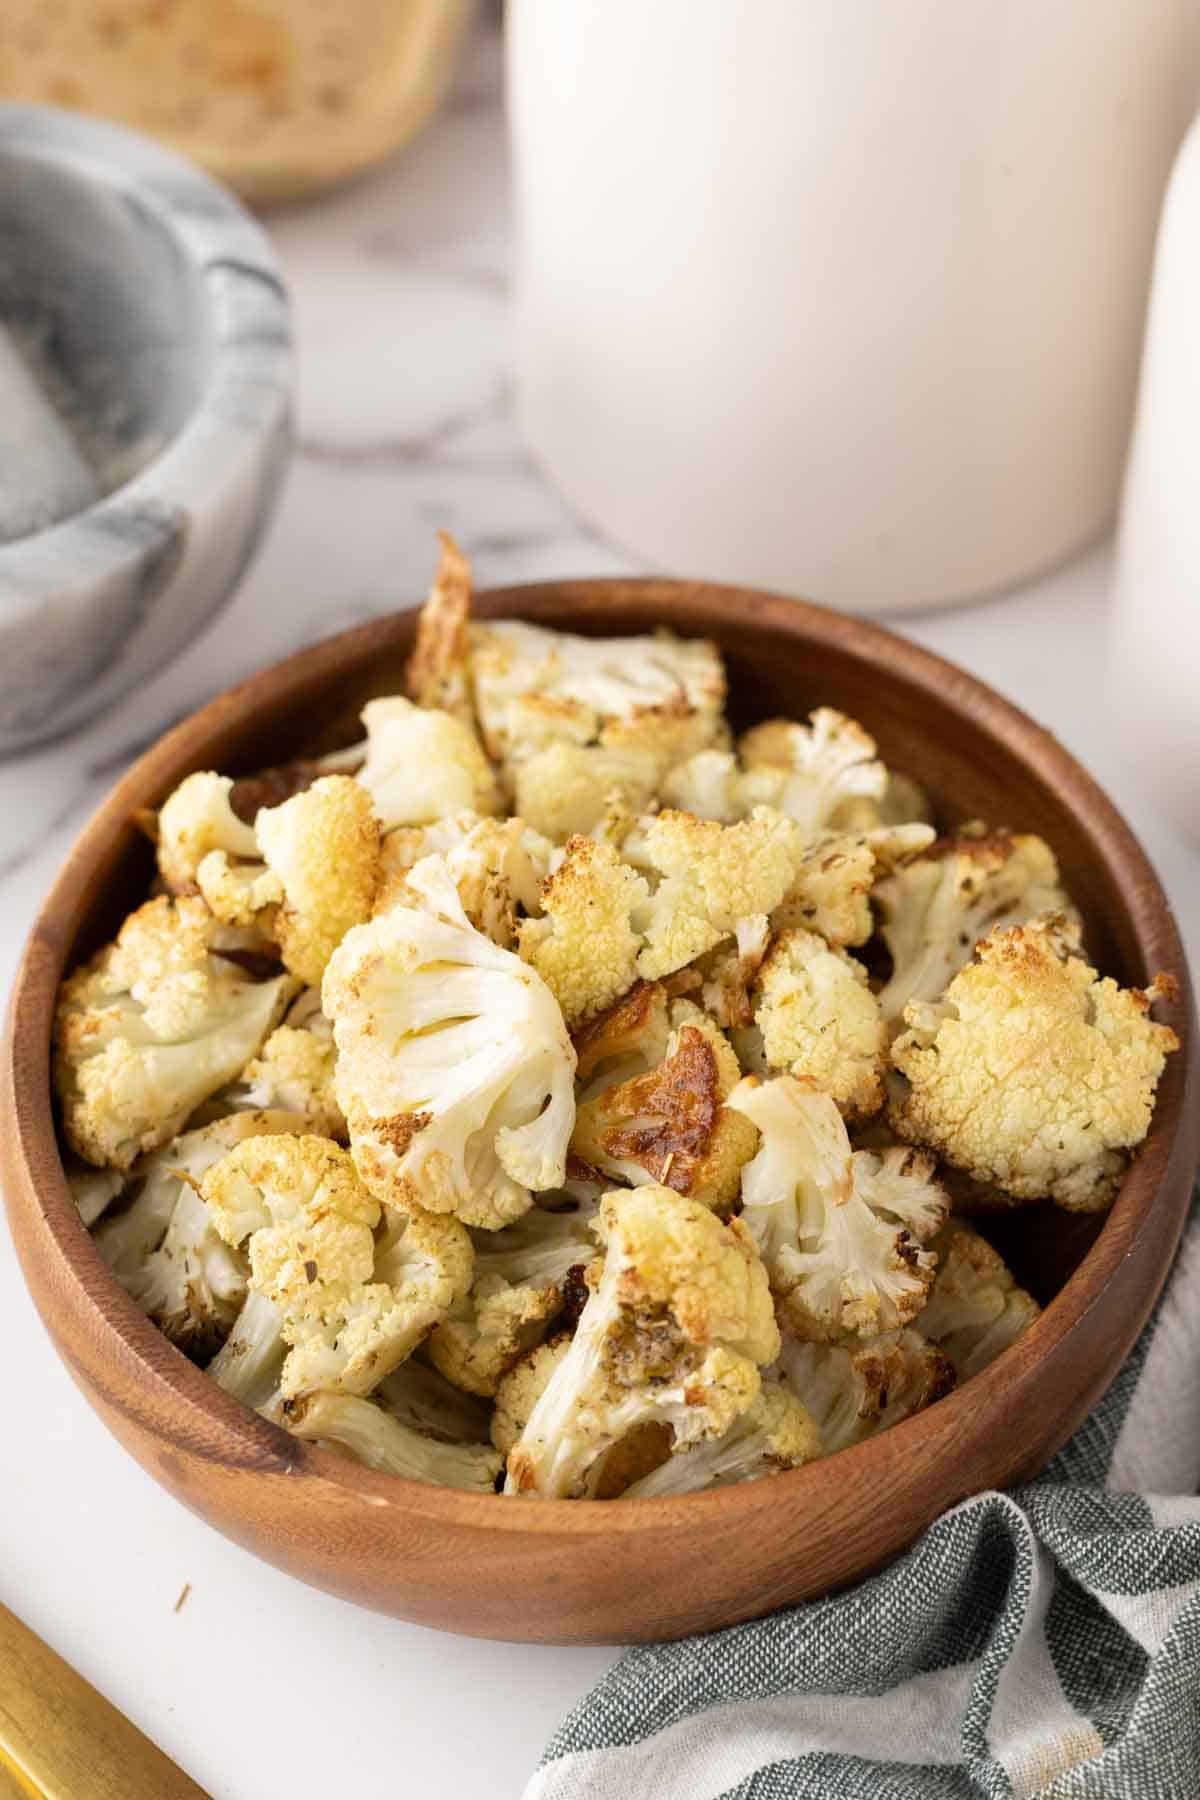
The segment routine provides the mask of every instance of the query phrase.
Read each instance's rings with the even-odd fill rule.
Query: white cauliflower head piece
[[[946,1353],[961,1380],[969,1379],[1011,1346],[1038,1317],[1041,1309],[1032,1296],[1018,1285],[1003,1259],[979,1232],[959,1220],[951,1219],[930,1246],[938,1256],[938,1267],[926,1306],[916,1322],[919,1330]]]
[[[389,910],[394,904],[421,906],[421,897],[408,886],[408,872],[429,855],[443,856],[471,924],[506,950],[516,947],[519,919],[540,914],[542,889],[554,858],[554,846],[518,817],[501,819],[464,812],[423,827],[401,828],[384,839],[381,857],[383,876],[373,909],[376,914]]]
[[[1050,1197],[1069,1210],[1099,1210],[1111,1203],[1131,1151],[1146,1137],[1166,1056],[1179,1046],[1174,1031],[1148,1017],[1154,999],[1174,992],[1171,978],[1159,977],[1146,991],[1123,989],[1110,978],[1101,978],[1079,952],[1078,929],[1067,919],[1051,917],[994,933],[978,946],[975,961],[956,974],[938,1005],[912,1004],[906,1014],[908,1029],[892,1046],[892,1060],[906,1080],[888,1115],[899,1136],[928,1147],[977,1182],[994,1185],[1021,1199]]]
[[[665,762],[706,746],[722,734],[725,678],[717,647],[703,640],[681,640],[664,633],[653,636],[591,639],[518,621],[497,620],[472,627],[472,671],[477,712],[488,753],[511,767],[554,741],[649,751]]]
[[[575,835],[594,836],[605,842],[620,838],[634,818],[648,809],[655,795],[662,759],[652,751],[638,748],[624,749],[559,740],[521,760],[513,772],[515,811],[549,839],[561,843]]]
[[[634,984],[643,938],[630,921],[650,895],[645,879],[619,860],[616,849],[579,836],[569,839],[563,859],[544,884],[540,897],[541,917],[524,921],[519,930],[520,955],[539,973],[557,999],[569,1026],[576,1026],[611,1005]]]
[[[725,1224],[700,1204],[666,1189],[647,1186],[604,1196],[597,1225],[606,1245],[604,1260],[569,1347],[557,1363],[508,1458],[507,1494],[568,1498],[589,1495],[605,1456],[639,1427],[652,1422],[669,1427],[678,1446],[721,1435],[758,1398],[760,1365],[772,1360],[780,1348],[766,1273],[740,1220]]]
[[[470,726],[451,713],[417,705],[399,696],[374,699],[363,709],[362,718],[366,733],[362,764],[355,777],[370,795],[384,831],[429,823],[468,810],[484,815],[499,811],[499,797],[493,771]]]
[[[351,776],[336,774],[320,777],[279,805],[257,811],[254,830],[260,861],[234,861],[222,850],[213,850],[198,864],[197,884],[213,914],[232,927],[256,926],[278,945],[282,962],[308,985],[318,985],[333,948],[349,928],[369,917],[380,877],[380,830],[369,795]]]
[[[795,820],[810,835],[839,826],[847,809],[864,800],[880,803],[888,786],[888,771],[877,757],[875,742],[857,722],[834,709],[825,707],[814,710],[807,725],[779,719],[765,722],[746,733],[738,747],[749,777],[777,774],[780,783],[768,802]]]
[[[982,832],[939,839],[877,882],[872,897],[880,917],[880,933],[892,957],[893,971],[879,998],[885,1022],[897,1026],[909,1002],[938,1000],[955,974],[970,961],[977,941],[992,931],[1025,922],[1045,912],[1074,913],[1049,846],[1038,836],[1005,832]]]
[[[778,1367],[780,1377],[805,1405],[819,1430],[824,1454],[833,1454],[895,1425],[951,1391],[956,1379],[954,1364],[941,1349],[919,1331],[909,1327],[873,1337],[832,1343],[803,1340],[785,1331]]]
[[[623,1498],[650,1498],[728,1486],[797,1467],[824,1454],[821,1438],[811,1415],[794,1393],[779,1383],[764,1379],[755,1402],[736,1417],[723,1436],[698,1441],[676,1452],[660,1466],[625,1489]]]
[[[816,1085],[785,1075],[765,1083],[750,1075],[736,1088],[726,1104],[750,1119],[761,1132],[761,1148],[742,1173],[743,1220],[762,1256],[783,1316],[798,1336],[827,1340],[850,1334],[870,1336],[909,1324],[923,1304],[934,1272],[934,1256],[921,1247],[940,1227],[948,1213],[945,1193],[931,1180],[932,1158],[911,1156],[902,1148],[852,1152],[844,1122],[832,1097]]]
[[[361,1183],[349,1154],[330,1141],[310,1135],[246,1139],[206,1172],[200,1193],[223,1240],[236,1248],[247,1245],[251,1285],[279,1311],[283,1337],[291,1347],[282,1371],[281,1390],[286,1401],[318,1388],[365,1394],[407,1357],[469,1287],[474,1266],[470,1239],[457,1221],[420,1212],[390,1213],[382,1226],[380,1205]]]
[[[575,1053],[554,996],[535,970],[473,929],[444,860],[431,856],[409,872],[409,884],[424,903],[422,910],[400,905],[350,933],[335,953],[324,981],[323,1002],[339,1048],[335,1090],[347,1118],[355,1161],[369,1189],[388,1204],[417,1204],[437,1213],[454,1212],[467,1224],[497,1228],[529,1208],[532,1192],[561,1186],[574,1114]]]
[[[89,1163],[123,1169],[172,1138],[201,1104],[238,1075],[276,1024],[297,986],[289,976],[258,982],[216,949],[221,928],[199,899],[161,897],[148,902],[127,918],[115,940],[66,980],[60,992],[55,1027],[55,1079],[68,1143]]]
[[[668,809],[641,823],[633,850],[627,842],[624,854],[657,880],[648,902],[634,914],[633,924],[643,932],[647,943],[638,958],[638,973],[649,980],[670,975],[736,933],[739,922],[773,911],[791,891],[804,862],[804,836],[794,822],[763,806],[748,818],[727,826]]]
[[[868,1116],[882,1106],[886,1034],[878,1003],[870,988],[865,967],[841,949],[831,946],[817,934],[794,927],[776,936],[759,971],[754,991],[754,1022],[762,1033],[764,1058],[770,1069],[810,1078],[829,1091],[845,1115],[852,1117]]]
[[[489,1445],[441,1442],[414,1429],[371,1400],[352,1394],[326,1391],[309,1394],[291,1408],[282,1421],[294,1436],[334,1450],[373,1470],[413,1480],[480,1493],[491,1493],[503,1463],[500,1454]]]
[[[233,779],[210,771],[193,773],[176,787],[160,809],[157,822],[157,857],[159,870],[169,890],[180,894],[195,890],[197,870],[205,857],[215,850],[235,859],[255,860],[259,854],[255,832],[233,809],[230,798],[234,785]]]
[[[244,1112],[178,1135],[169,1145],[137,1161],[122,1182],[121,1206],[100,1220],[93,1233],[98,1249],[120,1284],[169,1339],[195,1358],[211,1357],[228,1334],[247,1295],[248,1264],[242,1253],[226,1244],[216,1230],[198,1189],[206,1171],[244,1138],[290,1132],[303,1123],[290,1114],[279,1112]]]

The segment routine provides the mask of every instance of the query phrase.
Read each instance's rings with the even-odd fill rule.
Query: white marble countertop
[[[269,540],[231,609],[171,669],[90,729],[0,767],[0,977],[6,987],[37,904],[85,817],[133,755],[227,682],[303,643],[421,596],[431,572],[434,527],[450,527],[473,557],[480,584],[546,576],[629,572],[631,563],[572,519],[523,454],[510,421],[506,296],[509,230],[497,36],[482,29],[447,110],[425,138],[393,166],[326,201],[276,217],[270,226],[294,293],[300,356],[300,450]],[[50,1348],[9,1254],[0,1257],[0,1359],[7,1371],[0,1597],[154,1737],[218,1800],[304,1800],[353,1788],[378,1795],[515,1797],[558,1719],[608,1666],[615,1652],[480,1644],[379,1618],[307,1589],[228,1543],[181,1508],[126,1456],[79,1397]],[[1200,951],[1200,851],[1181,842],[1156,814],[1154,793],[1127,775],[1106,692],[1103,655],[1108,555],[1103,547],[1029,589],[985,605],[906,622],[912,635],[986,678],[1059,734],[1124,807],[1168,885],[1194,959]]]

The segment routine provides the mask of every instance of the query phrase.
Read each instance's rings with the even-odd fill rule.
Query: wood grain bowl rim
[[[303,1475],[335,1501],[390,1506],[451,1531],[456,1527],[579,1536],[674,1532],[744,1522],[764,1505],[796,1512],[828,1486],[831,1471],[865,1467],[884,1444],[896,1456],[971,1437],[973,1416],[1002,1401],[1008,1415],[1034,1400],[1056,1368],[1066,1369],[1071,1340],[1108,1292],[1135,1244],[1154,1256],[1155,1273],[1139,1317],[1114,1319],[1111,1333],[1128,1352],[1161,1287],[1182,1228],[1200,1141],[1193,1006],[1186,960],[1169,903],[1138,841],[1106,795],[1050,732],[961,668],[881,627],[802,601],[736,586],[654,579],[543,582],[495,589],[476,597],[478,616],[559,617],[568,609],[607,635],[650,613],[687,636],[743,620],[864,663],[886,681],[894,675],[952,707],[972,727],[1017,756],[1043,783],[1071,800],[1100,859],[1115,873],[1147,971],[1160,966],[1178,975],[1179,995],[1162,1010],[1182,1041],[1161,1082],[1153,1125],[1093,1246],[1033,1327],[1004,1357],[933,1407],[834,1458],[739,1487],[632,1503],[564,1501],[520,1505],[384,1475],[298,1441],[229,1397],[157,1330],[116,1283],[79,1218],[63,1172],[52,1110],[48,1049],[54,995],[92,893],[96,868],[131,829],[133,809],[159,799],[190,769],[207,766],[204,747],[248,712],[289,689],[318,688],[344,670],[403,645],[417,615],[414,607],[353,628],[293,654],[227,689],[168,732],[127,771],[82,831],[36,918],[13,986],[5,1080],[13,1130],[4,1147],[6,1194],[23,1181],[45,1229],[39,1250],[17,1241],[22,1258],[51,1255],[77,1315],[88,1318],[89,1365],[72,1373],[101,1390],[101,1359],[134,1360],[149,1391],[179,1420],[191,1453],[265,1475]],[[1032,1474],[1012,1448],[997,1460],[997,1481]],[[70,1368],[75,1359],[49,1317],[44,1322]],[[133,1420],[152,1435],[158,1429],[154,1407]],[[1112,1376],[1106,1372],[1088,1396],[1090,1405]],[[1077,1405],[1059,1444],[1082,1415]],[[1152,1226],[1159,1236],[1152,1247],[1142,1241]]]

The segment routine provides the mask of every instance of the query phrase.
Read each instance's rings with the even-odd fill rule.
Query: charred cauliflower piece
[[[339,1049],[335,1088],[348,1122],[352,1150],[362,1178],[379,1198],[395,1205],[417,1204],[437,1213],[455,1212],[467,1224],[496,1229],[528,1210],[533,1192],[561,1186],[574,1114],[575,1055],[554,996],[535,970],[472,928],[445,860],[430,856],[410,871],[408,882],[423,904],[421,911],[401,905],[349,933],[330,962],[322,998]]]
[[[243,1139],[293,1131],[300,1122],[287,1112],[245,1112],[180,1135],[164,1148],[134,1164],[123,1184],[122,1207],[101,1220],[94,1232],[97,1248],[123,1288],[173,1343],[200,1360],[213,1355],[229,1332],[247,1296],[247,1260],[220,1237],[198,1190],[205,1172]]]
[[[1078,926],[1061,915],[994,932],[978,946],[975,961],[955,976],[938,1006],[912,1004],[905,1013],[909,1029],[892,1045],[893,1062],[908,1084],[888,1112],[899,1136],[927,1146],[978,1182],[994,1184],[1022,1200],[1050,1197],[1069,1210],[1101,1210],[1111,1202],[1131,1151],[1147,1135],[1164,1058],[1179,1045],[1173,1030],[1148,1018],[1152,1002],[1173,992],[1171,979],[1160,977],[1145,991],[1121,989],[1111,978],[1101,979],[1080,953]]]
[[[754,1022],[762,1032],[764,1056],[769,1068],[812,1079],[829,1091],[845,1115],[863,1118],[882,1106],[886,1032],[876,998],[870,990],[866,969],[845,951],[832,947],[817,934],[793,928],[776,937],[758,974],[754,990]]]
[[[199,899],[159,897],[128,916],[117,938],[63,983],[56,1013],[54,1074],[68,1143],[89,1163],[123,1170],[173,1137],[202,1103],[237,1076],[276,1024],[297,986],[289,976],[256,983],[241,967],[216,953],[219,925]]]
[[[448,713],[474,731],[474,717],[470,673],[470,615],[472,584],[470,563],[451,535],[439,530],[440,559],[432,588],[418,619],[416,643],[404,675],[407,694],[418,706]]]
[[[535,829],[558,844],[576,835],[594,836],[603,841],[619,840],[634,818],[647,810],[655,796],[662,759],[650,750],[607,748],[600,745],[583,745],[563,740],[551,744],[519,763],[513,774],[515,811]]]
[[[938,1257],[938,1267],[926,1306],[918,1318],[916,1327],[946,1353],[961,1380],[969,1379],[1011,1346],[1040,1314],[1040,1308],[1031,1295],[1018,1286],[1003,1259],[980,1234],[960,1221],[950,1220],[930,1246]]]
[[[615,1003],[577,1028],[573,1034],[581,1101],[589,1099],[597,1091],[652,1068],[664,1059],[671,1031],[670,1001],[663,983],[638,981]]]
[[[307,1136],[247,1139],[207,1171],[200,1190],[220,1237],[235,1248],[248,1244],[251,1286],[279,1310],[283,1337],[291,1347],[282,1371],[281,1390],[286,1400],[319,1388],[364,1394],[408,1356],[471,1284],[474,1258],[466,1232],[454,1220],[421,1213],[391,1214],[380,1232],[380,1206],[362,1185],[348,1153],[325,1139]]]
[[[651,753],[661,767],[723,736],[724,671],[717,647],[703,640],[679,640],[665,633],[654,636],[594,639],[501,619],[472,627],[472,673],[477,713],[488,754],[511,769],[556,741]]]
[[[695,1005],[677,1000],[671,1009],[673,1029],[662,1061],[651,1070],[609,1087],[579,1106],[570,1146],[575,1155],[602,1173],[633,1185],[660,1184],[717,1210],[727,1209],[737,1197],[742,1167],[754,1153],[758,1136],[750,1122],[723,1105],[741,1077],[737,1058],[721,1031]]]
[[[698,1442],[676,1452],[668,1460],[624,1490],[624,1498],[650,1498],[732,1485],[802,1465],[824,1454],[821,1437],[806,1407],[784,1386],[764,1379],[756,1400],[736,1418],[723,1436]]]
[[[670,1425],[676,1447],[723,1434],[758,1397],[759,1365],[772,1361],[780,1348],[766,1274],[741,1221],[725,1224],[700,1204],[666,1189],[647,1186],[603,1197],[597,1227],[606,1247],[603,1263],[568,1350],[557,1363],[508,1458],[506,1493],[565,1498],[589,1495],[601,1460],[636,1428],[649,1423]]]
[[[326,1391],[309,1394],[289,1410],[283,1422],[293,1435],[339,1452],[373,1470],[431,1484],[491,1494],[503,1460],[490,1445],[441,1442],[416,1431],[368,1399],[344,1393]]]
[[[382,847],[382,881],[374,905],[376,916],[395,905],[422,906],[421,896],[408,885],[408,872],[430,854],[443,856],[471,925],[505,949],[515,948],[520,917],[540,914],[542,887],[549,871],[555,847],[517,817],[502,820],[465,812],[424,827],[406,828],[389,833]]]
[[[833,1454],[893,1426],[948,1393],[955,1386],[955,1367],[949,1358],[919,1330],[908,1328],[866,1339],[841,1343],[806,1342],[785,1332],[779,1363],[780,1377],[803,1402],[818,1426],[824,1454]]]
[[[1054,855],[1040,837],[1000,832],[942,838],[902,864],[875,886],[872,897],[880,915],[880,933],[893,960],[893,972],[879,999],[885,1022],[898,1025],[909,1002],[938,1000],[955,974],[970,961],[977,941],[994,929],[1003,929],[1046,912],[1074,912],[1061,885]]]
[[[726,1104],[750,1119],[762,1133],[761,1149],[742,1173],[743,1221],[763,1258],[784,1319],[797,1336],[826,1341],[848,1334],[871,1336],[908,1324],[923,1306],[934,1271],[934,1255],[921,1247],[943,1224],[948,1207],[943,1191],[930,1179],[933,1159],[909,1154],[902,1149],[852,1152],[845,1125],[831,1096],[816,1086],[785,1075],[765,1083],[750,1075],[739,1084]]]
[[[576,1025],[606,1008],[633,985],[643,939],[631,924],[632,915],[647,902],[649,891],[645,880],[621,861],[613,848],[579,836],[569,839],[562,862],[542,887],[540,901],[543,917],[524,921],[519,930],[519,954],[536,970],[553,993],[569,1026]]]

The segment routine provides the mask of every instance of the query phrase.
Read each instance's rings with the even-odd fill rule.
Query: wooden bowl
[[[149,848],[130,822],[135,809],[156,804],[188,772],[208,766],[235,773],[350,739],[363,700],[398,687],[416,616],[406,612],[342,634],[243,682],[172,731],[128,772],[82,834],[36,923],[15,986],[9,1031],[4,1181],[12,1228],[29,1285],[56,1347],[93,1406],[142,1465],[193,1510],[245,1547],[319,1587],[414,1621],[482,1636],[563,1643],[654,1640],[742,1620],[852,1581],[896,1553],[944,1509],[976,1491],[1031,1477],[1066,1439],[1114,1376],[1159,1293],[1181,1230],[1200,1143],[1192,1003],[1181,942],[1161,887],[1129,829],[1094,783],[1048,733],[965,673],[880,629],[797,602],[740,589],[659,581],[590,581],[511,588],[481,597],[477,611],[603,634],[660,626],[715,637],[727,654],[736,723],[831,702],[864,721],[884,756],[928,786],[947,824],[972,816],[1041,832],[1055,848],[1100,967],[1131,983],[1165,969],[1179,979],[1179,999],[1163,1009],[1183,1043],[1167,1065],[1150,1136],[1103,1221],[1035,1207],[1006,1222],[1004,1248],[1048,1308],[1013,1350],[946,1399],[878,1438],[810,1467],[723,1491],[628,1503],[503,1501],[380,1476],[295,1440],[227,1397],[153,1327],[114,1281],[78,1218],[62,1171],[51,1099],[49,1053],[54,996],[62,973],[107,938],[144,895],[152,864]]]

